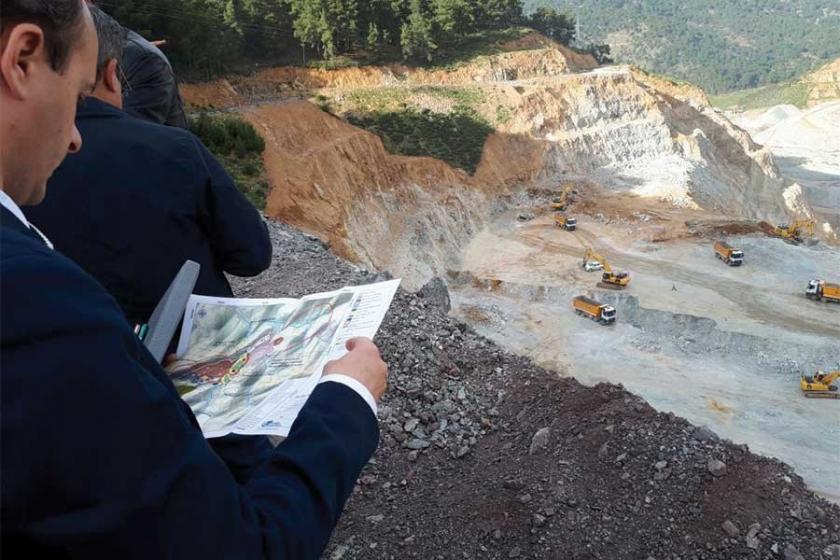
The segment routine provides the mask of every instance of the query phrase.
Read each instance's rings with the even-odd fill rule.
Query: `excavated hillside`
[[[266,164],[274,185],[266,212],[328,240],[338,254],[377,269],[390,270],[405,277],[409,286],[417,287],[454,266],[460,249],[506,197],[531,189],[555,189],[563,181],[573,181],[583,196],[627,196],[656,201],[736,219],[783,221],[793,213],[810,214],[798,187],[784,184],[770,155],[710,106],[703,92],[692,86],[670,82],[628,67],[593,68],[594,61],[555,45],[546,45],[531,39],[510,52],[484,57],[454,69],[420,70],[399,66],[354,68],[331,71],[288,67],[263,71],[257,75],[184,88],[185,99],[195,106],[238,109],[256,126],[267,139]],[[472,174],[430,158],[400,156],[387,152],[379,136],[349,124],[344,116],[411,110],[447,115],[466,107],[492,130],[483,146],[480,161]],[[324,112],[305,100],[318,100],[337,116]]]
[[[808,107],[813,106],[827,101],[840,100],[840,58],[837,59],[822,66],[816,70],[806,75],[802,78],[802,82],[809,88],[808,103]]]

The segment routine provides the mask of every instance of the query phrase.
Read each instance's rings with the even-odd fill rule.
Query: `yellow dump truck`
[[[721,241],[717,241],[714,245],[714,249],[716,257],[725,263],[730,266],[739,266],[743,264],[744,254],[742,250],[732,247],[728,243]]]
[[[576,218],[566,216],[560,213],[555,213],[554,218],[555,224],[559,227],[568,231],[574,231],[576,228]]]
[[[585,296],[579,296],[573,299],[572,304],[573,308],[578,315],[585,316],[603,324],[611,324],[615,322],[616,318],[616,311],[614,307],[606,304],[602,304],[592,299]]]
[[[823,280],[816,279],[818,280],[811,280],[806,289],[806,297],[813,299],[840,303],[840,285],[829,283]]]

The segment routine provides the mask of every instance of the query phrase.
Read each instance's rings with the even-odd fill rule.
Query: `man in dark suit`
[[[82,139],[74,124],[76,100],[90,92],[95,82],[97,40],[89,12],[82,0],[4,0],[0,60],[0,233],[0,383],[0,409],[2,553],[7,557],[318,559],[362,468],[376,447],[378,435],[374,401],[385,389],[387,369],[374,344],[365,338],[349,342],[346,356],[325,366],[326,375],[310,397],[282,445],[244,461],[212,449],[166,375],[133,334],[115,301],[89,274],[49,247],[44,235],[29,225],[18,205],[37,204],[44,196],[47,179],[65,155],[82,149]]]
[[[66,159],[48,182],[47,196],[41,204],[24,209],[26,218],[54,242],[57,250],[69,257],[100,282],[117,299],[131,323],[145,323],[184,261],[190,259],[202,265],[194,293],[202,295],[228,297],[233,295],[224,273],[253,277],[269,267],[271,260],[271,244],[266,226],[256,209],[237,189],[230,176],[194,135],[187,131],[134,118],[121,110],[123,102],[118,60],[123,49],[123,28],[114,20],[91,5],[99,37],[96,86],[91,96],[78,109],[76,125],[85,141],[85,150]]]

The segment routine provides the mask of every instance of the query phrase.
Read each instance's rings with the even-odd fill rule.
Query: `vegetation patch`
[[[260,210],[264,210],[270,186],[262,159],[265,143],[251,124],[235,116],[202,112],[195,116],[190,116],[190,128],[217,158],[232,177],[240,191]]]
[[[658,74],[674,74],[700,86],[707,92],[714,94],[791,81],[822,63],[840,56],[840,11],[837,3],[824,0],[799,0],[795,2],[710,0],[699,1],[667,0],[626,1],[622,0],[584,1],[580,0],[524,0],[526,13],[544,6],[577,18],[581,35],[576,42],[615,42],[618,61],[648,68]]]
[[[346,101],[350,111],[357,113],[394,112],[414,109],[421,111],[428,108],[419,105],[418,97],[425,96],[444,100],[451,106],[453,111],[477,113],[480,105],[485,99],[484,93],[477,88],[446,86],[419,86],[417,87],[383,87],[355,89],[347,95]],[[451,112],[449,111],[434,111],[438,112]]]
[[[386,148],[389,152],[402,155],[431,157],[442,160],[473,175],[480,161],[485,142],[493,128],[473,111],[465,110],[457,110],[447,114],[436,113],[408,108],[402,111],[376,112],[360,115],[349,115],[348,119],[351,124],[368,130],[381,137]]]
[[[711,103],[716,107],[723,109],[738,109],[745,110],[765,108],[783,104],[789,104],[803,109],[806,105],[810,89],[806,84],[799,82],[791,83],[777,84],[710,96]]]
[[[480,56],[488,56],[505,52],[503,45],[532,33],[532,29],[524,27],[514,27],[509,29],[497,30],[489,30],[466,34],[453,38],[449,42],[442,46],[436,51],[434,60],[427,65],[431,68],[441,68],[454,69]]]

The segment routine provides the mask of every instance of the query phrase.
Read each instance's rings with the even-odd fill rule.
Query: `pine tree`
[[[475,1],[465,0],[431,0],[431,9],[434,14],[435,22],[440,30],[445,34],[456,34],[461,35],[474,31],[475,27]]]
[[[432,22],[424,12],[420,0],[411,0],[411,12],[401,29],[401,45],[404,58],[409,59],[424,59],[429,62],[433,60],[434,52],[438,49],[433,39]]]
[[[568,45],[574,40],[575,34],[575,20],[567,15],[559,13],[553,8],[541,8],[536,9],[527,20],[528,25],[538,31],[550,38],[564,45]]]
[[[372,21],[369,25],[368,32],[366,40],[366,46],[368,50],[372,52],[376,51],[380,43],[381,37],[377,24]]]
[[[504,29],[521,24],[523,17],[523,8],[521,0],[474,0],[477,5],[477,9],[476,13],[480,15],[480,27],[486,29]]]

